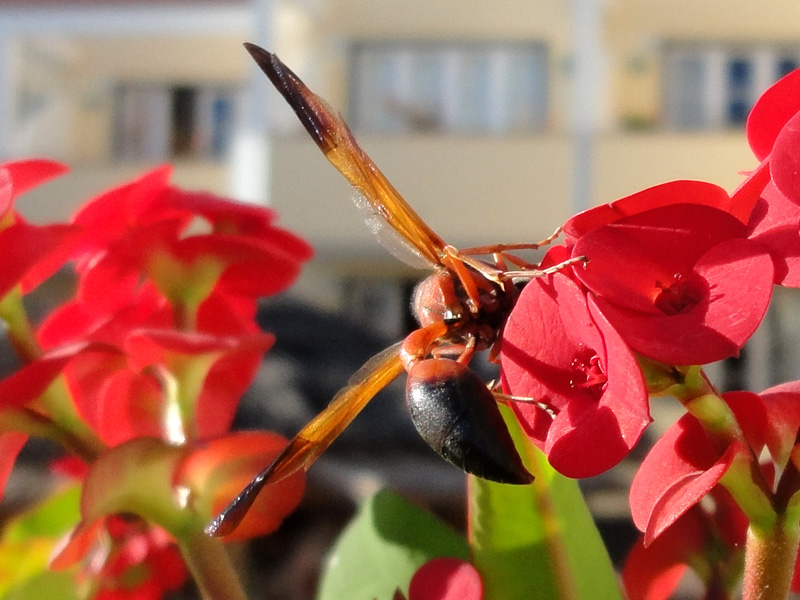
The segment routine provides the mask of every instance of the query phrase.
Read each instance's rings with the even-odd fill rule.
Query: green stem
[[[88,463],[92,462],[99,454],[102,447],[93,443],[94,438],[87,440],[71,430],[63,428],[46,416],[29,409],[17,410],[0,412],[0,432],[15,431],[21,432],[32,436],[51,440],[75,455],[80,457]],[[97,444],[103,445],[98,439]]]
[[[90,462],[105,448],[104,444],[76,412],[74,401],[63,379],[59,378],[43,393],[39,400],[39,406],[47,414],[42,418],[49,423],[46,428],[46,436],[65,445],[68,449]],[[27,364],[39,359],[42,355],[42,351],[28,317],[20,288],[17,287],[0,299],[0,319],[5,323],[7,336],[21,360]],[[35,419],[29,423],[39,427],[42,423],[34,424]]]
[[[204,600],[246,600],[246,596],[228,555],[220,539],[207,536],[200,528],[179,539],[179,545],[183,556],[201,593]]]
[[[751,526],[747,538],[745,560],[745,571],[742,600],[785,600],[788,596],[798,550],[799,530],[796,522],[787,523],[786,515],[782,515],[770,530],[761,530]]]
[[[92,462],[107,448],[90,426],[79,415],[76,410],[74,401],[64,379],[61,375],[40,397],[41,405],[46,411],[56,428],[62,431],[65,436],[73,442],[67,448],[88,462]]]
[[[770,484],[766,481],[759,465],[758,456],[750,446],[738,421],[732,410],[713,385],[701,367],[691,367],[687,369],[684,384],[674,390],[676,395],[688,412],[700,422],[719,452],[721,456],[732,448],[739,448],[731,466],[720,481],[732,494],[753,525],[763,531],[771,529],[779,519],[776,511]]]
[[[8,338],[20,358],[26,363],[30,363],[41,356],[42,351],[29,320],[22,299],[22,294],[20,288],[16,287],[4,296],[0,301],[0,318],[5,324]]]

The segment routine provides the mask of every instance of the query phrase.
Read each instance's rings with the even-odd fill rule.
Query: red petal
[[[95,544],[103,526],[103,519],[97,519],[90,523],[81,522],[70,532],[68,536],[61,541],[54,551],[49,566],[52,570],[62,570],[73,566],[89,554],[89,552]]]
[[[800,287],[800,229],[800,206],[786,198],[771,182],[763,191],[761,200],[755,206],[750,225],[751,231],[749,238],[769,249],[775,268],[774,283],[788,287]]]
[[[213,365],[205,379],[196,410],[197,431],[200,438],[208,438],[225,434],[232,425],[240,400],[252,383],[262,362],[265,349],[260,347],[243,347],[222,357]],[[263,339],[274,339],[270,334],[262,334],[269,337]]]
[[[16,432],[0,433],[0,500],[3,497],[6,485],[18,455],[28,438],[27,434]]]
[[[176,216],[174,208],[167,211],[160,199],[161,195],[167,187],[172,170],[170,166],[165,165],[149,172],[137,179],[104,192],[83,206],[73,217],[73,222],[84,227],[88,234],[85,241],[94,249],[104,249],[115,241],[124,237],[136,226],[155,220],[156,216],[143,222],[142,216],[151,207],[158,213],[158,217]],[[190,215],[183,217],[188,219]]]
[[[748,142],[753,152],[759,161],[763,161],[772,151],[776,139],[786,123],[800,110],[800,70],[796,70],[784,77],[764,92],[755,104],[748,118],[746,129]]]
[[[217,335],[239,335],[260,332],[256,322],[256,315],[258,308],[257,299],[238,296],[231,296],[217,289],[199,306],[197,314],[197,329],[206,333]]]
[[[764,161],[753,171],[749,173],[747,177],[734,192],[731,197],[731,208],[729,212],[739,220],[746,224],[750,222],[753,210],[759,200],[764,189],[770,181],[770,176],[769,161]]]
[[[30,159],[0,164],[0,217],[4,216],[7,212],[13,208],[13,201],[23,193],[44,183],[49,180],[65,173],[69,170],[67,166],[53,161],[41,159]]]
[[[81,417],[95,429],[99,426],[100,415],[103,409],[104,388],[109,378],[115,373],[128,368],[127,360],[119,349],[110,350],[106,352],[86,351],[75,357],[66,367],[64,372],[73,395],[76,406]]]
[[[102,393],[98,401],[98,432],[103,440],[110,446],[115,446],[136,437],[146,436],[165,437],[165,408],[164,395],[158,381],[151,376],[122,370],[109,374],[102,388]]]
[[[13,225],[0,231],[0,246],[3,252],[3,268],[0,272],[0,296],[4,295],[16,285],[21,284],[24,292],[28,292],[60,268],[65,263],[81,234],[81,229],[68,225],[32,226],[20,220]]]
[[[573,365],[576,353],[583,351],[584,345],[590,349],[604,348],[598,331],[593,326],[584,293],[575,282],[559,273],[555,276],[535,279],[528,283],[522,292],[506,324],[501,349],[501,360],[504,381],[513,395],[532,398],[561,408],[581,392],[573,384]],[[578,323],[590,323],[582,331]],[[585,334],[589,337],[585,340],[580,337]]]
[[[177,282],[184,287],[192,285],[192,266],[206,261],[222,271],[218,285],[227,293],[255,297],[272,295],[282,291],[289,287],[300,273],[301,263],[283,251],[259,240],[255,240],[242,236],[225,236],[213,234],[188,237],[181,240],[169,249],[173,258],[186,266],[184,281]],[[175,287],[175,271],[163,269],[163,262],[150,261],[148,265],[148,275],[165,291]],[[202,277],[208,276],[201,272]]]
[[[778,189],[791,201],[800,204],[800,113],[793,116],[784,126],[777,137],[770,159],[770,170],[773,181]]]
[[[45,320],[39,327],[37,334],[40,344],[45,348],[51,348],[63,345],[83,336],[90,328],[92,321],[85,311],[82,303],[74,300],[64,303],[47,316]]]
[[[645,459],[635,477],[630,490],[630,502],[633,520],[637,527],[645,533],[645,545],[649,543],[679,518],[713,488],[728,469],[737,454],[745,450],[742,444],[731,444],[722,455],[701,424],[692,416],[687,413],[658,440]]]
[[[142,284],[143,272],[147,263],[153,256],[163,252],[179,235],[182,223],[175,219],[166,219],[153,224],[137,227],[134,233],[119,239],[90,256],[90,260],[79,266],[80,275],[78,297],[96,313],[107,313],[129,303],[131,297]]]
[[[696,204],[714,207],[727,212],[732,202],[724,188],[702,181],[678,180],[656,185],[610,203],[587,210],[571,218],[563,227],[568,240],[575,241],[593,229],[612,223],[624,218],[657,208],[678,204]]]
[[[241,235],[282,253],[298,261],[304,261],[313,257],[313,250],[310,245],[300,238],[289,232],[273,225],[277,217],[277,213],[267,208],[217,196],[207,192],[189,191],[170,186],[166,201],[172,205],[202,216],[210,222],[215,234]]]
[[[480,575],[474,566],[460,559],[447,557],[443,558],[433,559],[418,569],[411,581],[409,589],[409,600],[481,600],[483,596],[483,585]]]
[[[770,388],[760,394],[768,416],[766,430],[767,444],[774,460],[781,467],[785,465],[790,453],[796,442],[796,437],[800,424],[800,382],[795,381]]]
[[[622,571],[622,576],[628,600],[666,600],[670,598],[683,576],[692,557],[703,551],[706,534],[706,529],[702,520],[702,514],[698,511],[693,510],[688,512],[649,545],[645,546],[643,538],[639,540],[627,557]]]
[[[274,343],[274,336],[267,333],[258,333],[240,336],[216,336],[198,332],[152,329],[140,329],[131,333],[125,341],[125,348],[133,362],[141,368],[157,363],[168,365],[177,358],[188,356],[219,355],[234,351],[249,350],[264,352]]]
[[[274,459],[286,447],[287,439],[270,432],[255,431],[234,433],[207,443],[195,451],[182,463],[176,476],[176,481],[187,486],[194,492],[198,510],[203,511],[208,519],[217,514],[249,483],[252,478]],[[238,528],[232,535],[225,537],[226,541],[242,540],[274,531],[285,517],[293,511],[302,497],[305,479],[303,472],[297,472],[282,480],[263,489]]]
[[[166,304],[166,300],[160,296],[152,285],[144,285],[132,296],[128,296],[126,306],[118,307],[110,313],[98,309],[95,304],[75,300],[63,304],[49,315],[38,331],[38,336],[43,346],[49,347],[62,345],[76,339],[88,339],[120,346],[131,330],[141,328],[162,328],[171,327],[173,323],[171,307]]]
[[[770,422],[773,417],[768,415],[765,403],[760,395],[746,391],[725,392],[722,396],[734,414],[739,425],[750,448],[758,455],[768,442]]]
[[[592,317],[603,337],[606,355],[603,363],[607,371],[608,381],[599,400],[588,404],[585,398],[574,398],[566,408],[555,417],[548,436],[546,450],[550,464],[564,475],[576,478],[590,477],[606,471],[615,465],[627,455],[638,441],[651,420],[645,382],[634,356],[621,338],[590,300],[589,306]],[[586,452],[586,448],[602,449],[602,451]]]
[[[77,355],[87,350],[92,345],[86,342],[79,342],[61,347],[50,352],[35,361],[30,363],[4,379],[0,380],[0,407],[5,408],[20,407],[38,398],[53,381]]]

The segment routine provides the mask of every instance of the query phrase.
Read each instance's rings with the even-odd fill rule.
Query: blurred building
[[[674,178],[701,178],[734,189],[742,171],[754,167],[742,130],[746,114],[760,91],[800,63],[800,4],[779,0],[757,8],[745,0],[672,1],[632,0],[500,0],[490,3],[463,0],[294,0],[138,1],[115,0],[0,0],[0,157],[43,155],[69,162],[74,173],[23,199],[21,209],[37,222],[63,216],[88,195],[164,161],[174,162],[176,183],[267,202],[278,208],[283,222],[312,241],[320,254],[298,292],[327,308],[343,307],[391,335],[402,331],[406,278],[413,275],[378,245],[351,204],[348,186],[323,158],[240,46],[247,39],[273,49],[315,90],[346,115],[361,143],[415,208],[445,239],[458,246],[540,240],[577,210]],[[775,364],[753,368],[756,389],[786,377]],[[800,327],[778,315],[776,322],[784,333]],[[789,348],[780,348],[786,364],[796,364]]]

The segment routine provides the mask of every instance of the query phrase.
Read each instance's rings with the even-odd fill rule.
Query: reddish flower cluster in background
[[[171,535],[193,528],[199,531],[287,442],[271,432],[229,433],[235,410],[274,337],[259,330],[254,321],[258,298],[287,289],[313,251],[304,241],[276,225],[273,211],[203,193],[185,191],[169,184],[171,170],[165,166],[97,197],[81,209],[70,223],[45,226],[29,225],[13,208],[18,195],[66,171],[64,166],[42,159],[0,165],[0,248],[5,259],[0,274],[0,315],[24,365],[0,383],[0,494],[29,433],[58,440],[84,461],[79,474],[83,482],[82,521],[52,563],[64,568],[92,557],[86,564],[100,598],[160,597],[159,592],[181,587],[187,575]],[[237,534],[236,540],[273,531],[300,500],[305,482],[300,472],[261,495]],[[62,304],[35,330],[26,319],[22,298],[70,260],[74,261],[78,277],[76,295]],[[119,513],[137,514],[147,520],[116,518]]]
[[[633,448],[649,422],[649,394],[674,394],[689,410],[657,443],[641,467],[630,493],[634,522],[644,532],[643,545],[634,551],[624,574],[630,598],[669,598],[687,564],[697,565],[712,543],[741,559],[746,521],[756,521],[769,511],[786,508],[798,487],[773,481],[800,453],[795,446],[800,417],[796,382],[759,394],[739,392],[717,397],[697,366],[737,355],[766,314],[774,284],[791,287],[800,285],[800,70],[779,81],[761,97],[750,115],[746,135],[759,164],[731,196],[716,185],[699,181],[677,181],[660,185],[577,215],[564,224],[565,243],[550,250],[544,264],[556,264],[568,258],[585,257],[585,262],[529,282],[505,328],[502,351],[503,382],[510,395],[535,398],[538,403],[514,403],[514,409],[528,435],[547,455],[552,465],[567,476],[582,477],[598,474],[618,463]],[[765,499],[765,503],[732,501],[725,487]],[[728,576],[709,568],[708,591]],[[714,498],[707,507],[698,504],[702,498]],[[771,459],[759,465],[766,448]]]

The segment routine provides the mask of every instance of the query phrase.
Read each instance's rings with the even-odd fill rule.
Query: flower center
[[[673,275],[673,281],[669,283],[657,281],[655,285],[660,291],[657,295],[654,301],[654,306],[667,315],[675,315],[690,311],[702,300],[702,294],[692,282],[681,274],[677,273]]]
[[[577,358],[572,361],[571,366],[573,370],[574,376],[570,381],[571,387],[588,391],[594,394],[599,398],[602,394],[607,382],[607,376],[602,367],[600,359],[597,355],[593,355],[587,360]]]

